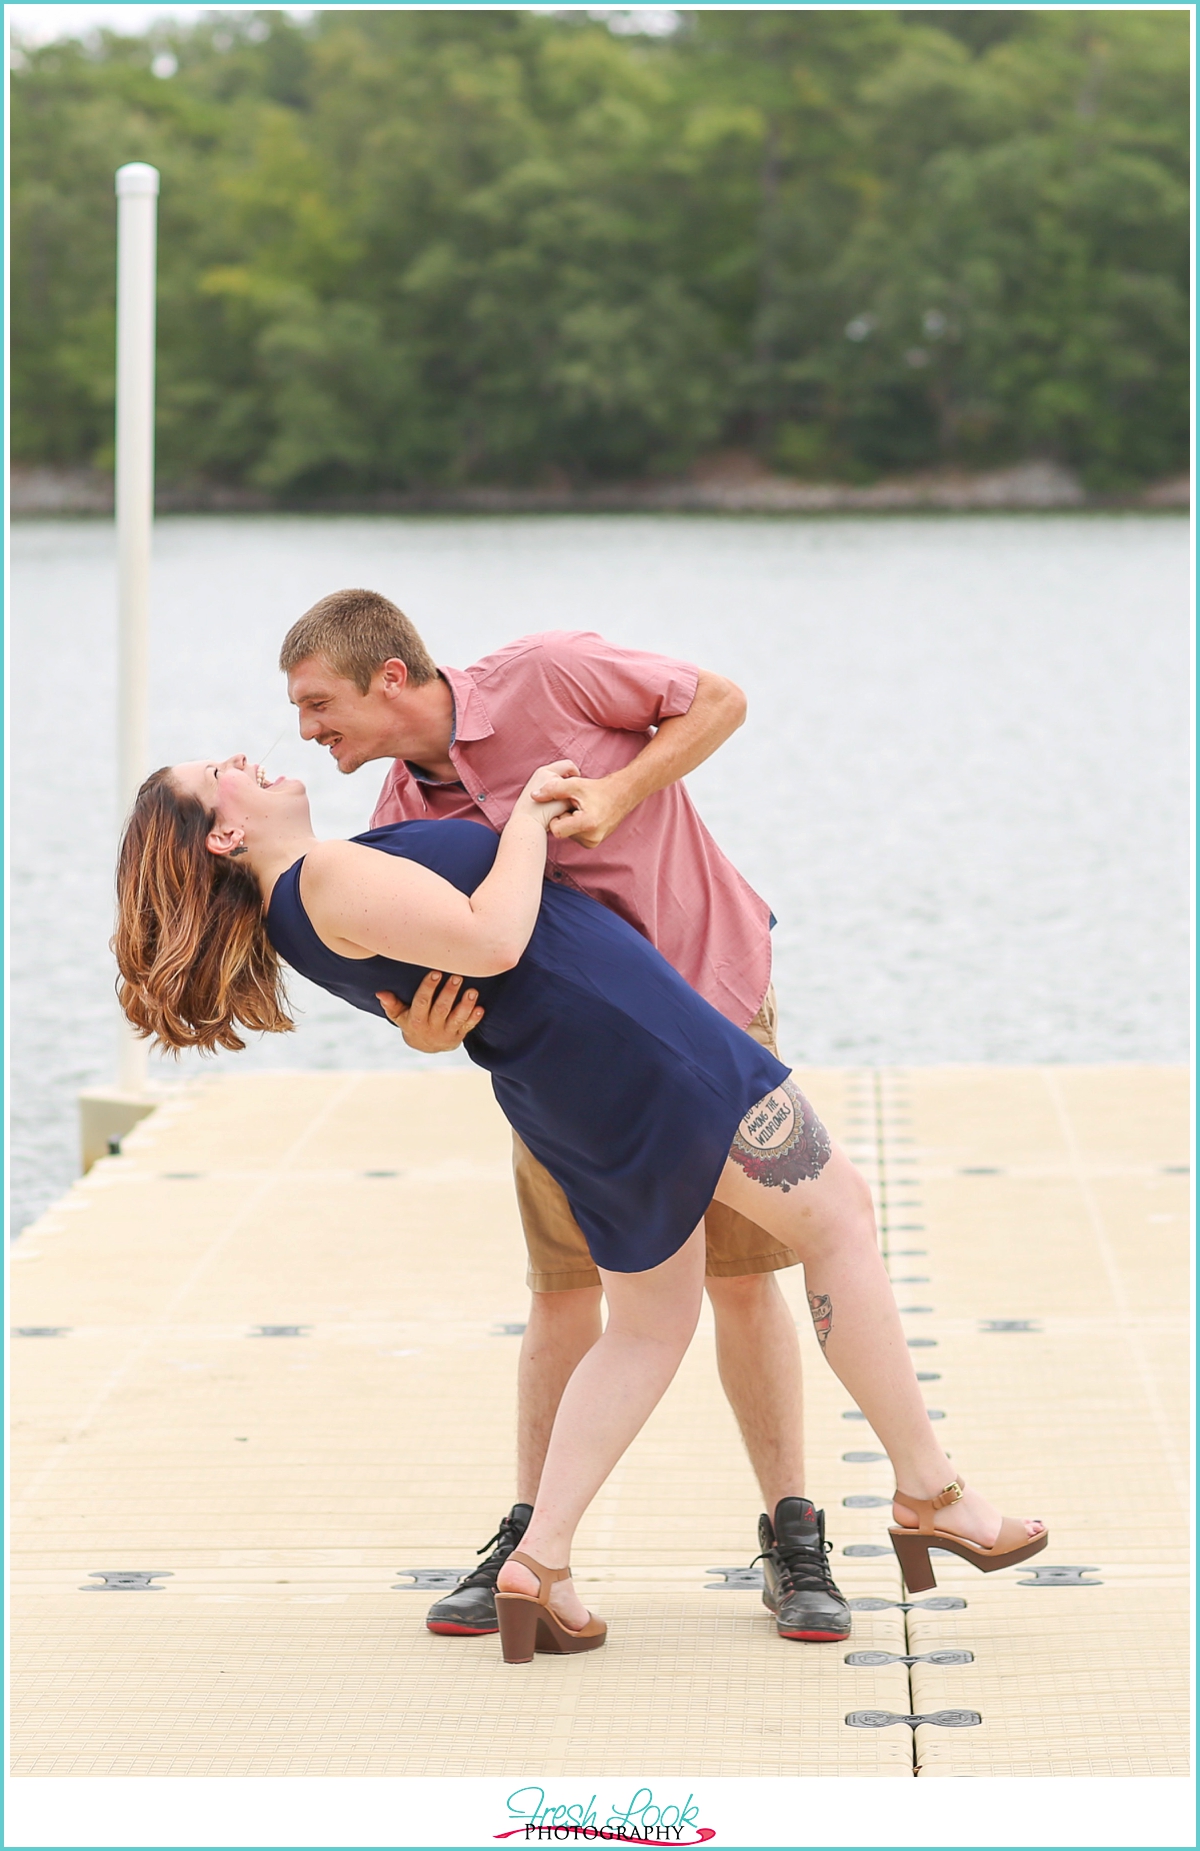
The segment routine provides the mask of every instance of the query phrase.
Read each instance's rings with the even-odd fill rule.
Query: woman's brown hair
[[[120,845],[117,873],[118,925],[111,944],[121,973],[116,990],[124,1014],[142,1038],[151,1037],[174,1052],[186,1048],[239,1050],[245,1045],[236,1028],[278,1033],[292,1029],[277,956],[267,937],[260,891],[253,874],[236,860],[212,854],[205,843],[216,817],[195,797],[176,790],[166,767],[150,775],[140,788]]]

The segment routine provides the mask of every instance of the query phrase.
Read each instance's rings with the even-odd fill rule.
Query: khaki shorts
[[[529,1254],[528,1285],[536,1292],[556,1292],[598,1285],[601,1280],[561,1187],[513,1132],[513,1162],[515,1186]],[[708,1276],[731,1277],[777,1270],[797,1263],[797,1255],[747,1218],[714,1202],[705,1215]],[[758,1015],[747,1025],[746,1032],[776,1055],[777,1010],[773,985],[767,992]]]

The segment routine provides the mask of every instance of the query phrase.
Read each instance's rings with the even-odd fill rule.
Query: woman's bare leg
[[[600,1272],[609,1311],[605,1331],[578,1364],[563,1393],[554,1423],[531,1520],[520,1548],[547,1567],[568,1566],[575,1528],[587,1507],[665,1392],[695,1331],[703,1293],[705,1261],[704,1231],[702,1225],[676,1254],[657,1268],[639,1274]],[[568,1580],[553,1584],[551,1603],[565,1624],[576,1629],[586,1622],[587,1611]],[[500,1570],[497,1586],[500,1592],[537,1594],[537,1581],[529,1570],[510,1560]]]
[[[879,1250],[869,1188],[847,1157],[830,1139],[810,1105],[790,1080],[758,1104],[743,1120],[717,1190],[717,1200],[742,1213],[792,1247],[803,1262],[809,1307],[823,1352],[888,1452],[899,1489],[919,1498],[934,1498],[957,1474],[934,1435],[908,1351],[890,1282]],[[988,1547],[1000,1528],[1001,1513],[969,1486],[964,1498],[938,1511],[938,1525]],[[912,1513],[897,1504],[895,1522],[912,1524]],[[1031,1535],[1043,1526],[1036,1520],[1028,1520]]]

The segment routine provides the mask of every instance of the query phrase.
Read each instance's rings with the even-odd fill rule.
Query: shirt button
[[[551,869],[551,877],[556,880],[560,880],[563,878],[561,869],[556,868]]]
[[[486,791],[482,791],[476,794],[475,801],[482,803],[486,800],[488,794]]]

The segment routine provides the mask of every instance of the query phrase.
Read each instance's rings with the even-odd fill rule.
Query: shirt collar
[[[401,763],[410,780],[417,784],[439,789],[463,789],[462,779],[443,780],[435,778],[422,767],[411,761],[406,760]]]
[[[455,715],[452,747],[490,737],[494,730],[484,702],[474,682],[468,674],[453,668],[440,667],[439,672],[449,685],[453,696]]]

